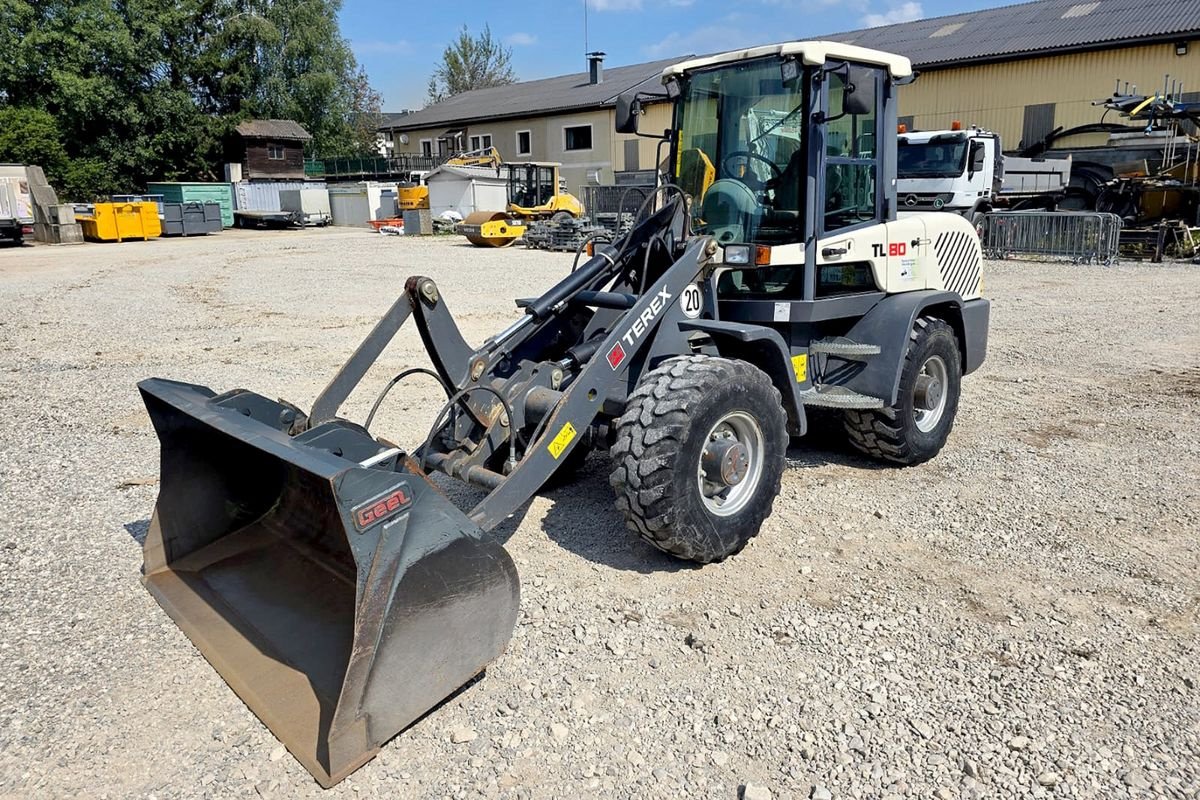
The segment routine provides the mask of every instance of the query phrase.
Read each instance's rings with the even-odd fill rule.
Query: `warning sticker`
[[[792,356],[791,360],[796,379],[798,383],[804,383],[807,379],[807,365],[808,353]]]
[[[548,450],[555,459],[559,458],[576,436],[577,432],[571,423],[567,422],[561,429],[548,446]]]

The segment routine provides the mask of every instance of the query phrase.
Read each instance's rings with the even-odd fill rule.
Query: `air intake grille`
[[[936,240],[934,246],[944,287],[948,290],[956,292],[963,297],[973,296],[978,290],[980,270],[980,255],[973,236],[966,232],[957,231],[941,233]]]

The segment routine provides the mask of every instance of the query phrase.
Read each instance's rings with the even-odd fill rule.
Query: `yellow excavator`
[[[584,209],[581,201],[562,187],[558,163],[500,163],[499,169],[508,173],[508,205],[505,211],[477,211],[471,214],[458,226],[458,230],[474,245],[482,247],[508,247],[523,236],[530,220],[576,218],[583,214]]]

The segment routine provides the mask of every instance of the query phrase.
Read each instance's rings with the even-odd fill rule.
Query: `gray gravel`
[[[829,437],[793,451],[776,512],[752,546],[726,563],[694,570],[629,537],[612,505],[604,456],[592,456],[579,483],[549,492],[492,535],[507,543],[522,576],[522,613],[512,645],[482,678],[386,746],[377,759],[324,794],[226,686],[139,585],[140,544],[156,493],[157,445],[134,386],[152,374],[227,388],[244,386],[306,405],[414,272],[434,276],[470,338],[478,341],[513,317],[512,297],[533,295],[567,270],[569,256],[520,250],[479,251],[448,240],[416,241],[336,230],[223,234],[205,239],[0,252],[0,756],[0,795],[25,797],[696,797],[731,798],[1196,796],[1200,791],[1200,541],[1200,270],[1183,265],[1090,267],[1009,262],[990,265],[985,291],[994,299],[989,361],[967,384],[950,446],[932,463],[913,469],[876,468]],[[414,382],[388,406],[376,426],[400,442],[419,442],[437,402],[437,387]],[[422,362],[415,334],[390,351],[347,410],[361,419],[379,382],[402,367]],[[454,488],[465,504],[479,495]]]

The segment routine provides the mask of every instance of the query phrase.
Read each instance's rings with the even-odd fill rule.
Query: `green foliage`
[[[139,191],[151,180],[220,179],[232,130],[245,118],[297,119],[313,135],[312,150],[319,153],[357,152],[374,144],[374,132],[363,129],[379,111],[379,101],[336,25],[341,0],[0,0],[0,107],[0,112],[14,113],[27,134],[0,132],[1,153],[31,152],[37,156],[12,159],[41,164],[61,187],[64,197],[79,198],[115,191]],[[29,150],[57,140],[62,152]]]
[[[428,100],[431,104],[466,91],[516,83],[516,76],[511,65],[511,49],[493,38],[489,28],[486,24],[481,34],[474,38],[464,25],[457,39],[445,48],[441,61],[435,69],[428,86]]]

